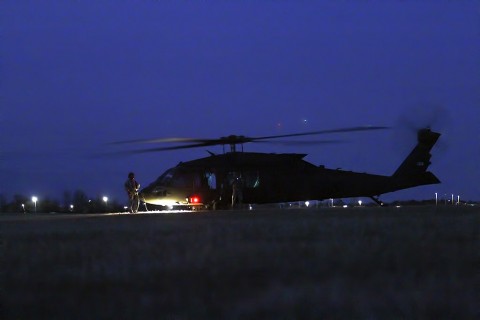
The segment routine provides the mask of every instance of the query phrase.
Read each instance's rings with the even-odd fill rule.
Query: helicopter
[[[129,153],[144,153],[222,145],[224,149],[223,154],[215,154],[209,151],[209,156],[180,163],[167,170],[148,186],[140,190],[139,195],[141,201],[150,205],[170,207],[184,207],[192,209],[219,209],[232,207],[232,192],[238,182],[241,187],[241,202],[245,204],[262,204],[358,197],[369,197],[379,205],[385,205],[379,198],[382,194],[419,186],[440,183],[439,179],[432,173],[427,170],[430,164],[431,151],[441,134],[433,131],[429,128],[424,128],[417,131],[417,144],[393,174],[389,176],[327,168],[323,165],[316,165],[304,160],[307,154],[293,153],[271,153],[243,152],[244,143],[268,142],[273,139],[345,132],[380,130],[388,129],[388,127],[379,127],[367,126],[269,136],[255,137],[232,135],[216,139],[172,138],[124,141],[119,143],[175,143],[177,145],[129,151]],[[325,140],[314,143],[330,143],[336,141]],[[225,152],[225,146],[230,146],[230,151]]]

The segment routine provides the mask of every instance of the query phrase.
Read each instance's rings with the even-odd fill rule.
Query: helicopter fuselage
[[[242,203],[257,204],[329,199],[331,198],[368,197],[373,198],[382,194],[408,188],[440,182],[433,174],[427,171],[431,159],[430,151],[441,134],[425,129],[418,131],[418,142],[416,146],[392,176],[388,176],[326,168],[322,165],[317,166],[304,160],[305,154],[289,153],[285,154],[239,152],[229,152],[180,163],[175,167],[169,169],[156,180],[140,192],[141,198],[145,203],[166,206],[201,206],[208,207],[227,206],[232,203],[233,181],[240,182]]]

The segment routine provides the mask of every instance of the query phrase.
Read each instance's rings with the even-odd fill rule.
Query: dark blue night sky
[[[480,125],[480,1],[94,1],[5,1],[0,2],[0,131],[0,192],[10,198],[16,193],[61,199],[63,191],[81,189],[91,196],[107,195],[120,201],[124,200],[122,185],[129,171],[134,171],[143,187],[178,162],[208,155],[204,148],[142,155],[95,158],[92,154],[114,151],[109,141],[172,136],[211,138],[233,134],[259,136],[363,125],[393,126],[387,131],[322,137],[350,141],[338,145],[289,147],[278,145],[244,145],[247,151],[308,153],[306,160],[329,167],[381,174],[392,174],[415,143],[414,127],[429,125],[444,134],[433,152],[431,169],[444,183],[385,195],[381,199],[431,199],[435,193],[460,195],[461,199],[480,200]],[[210,151],[221,152],[221,147],[209,147]]]

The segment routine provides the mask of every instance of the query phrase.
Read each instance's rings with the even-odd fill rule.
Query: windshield
[[[183,170],[181,169],[173,168],[168,170],[164,173],[155,181],[155,185],[158,185],[174,187],[200,187],[201,183],[200,175],[197,173]]]
[[[171,181],[173,177],[175,171],[176,170],[172,168],[163,173],[155,182],[155,184],[159,184],[167,186],[171,184]]]

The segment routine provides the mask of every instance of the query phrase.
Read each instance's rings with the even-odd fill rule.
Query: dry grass
[[[3,272],[3,317],[10,319],[138,319],[142,318],[171,319],[237,319],[256,318],[260,319],[351,318],[375,319],[398,318],[436,318],[462,319],[479,318],[480,214],[478,209],[440,208],[381,208],[264,211],[92,216],[44,216],[40,218],[0,217],[1,224]]]

